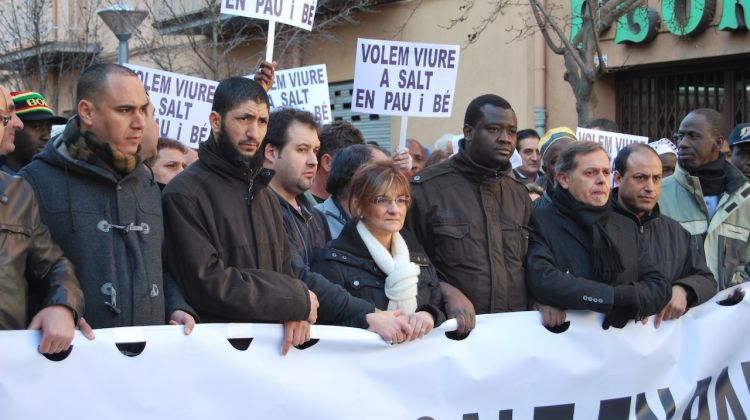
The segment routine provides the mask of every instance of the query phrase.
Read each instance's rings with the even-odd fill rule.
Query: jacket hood
[[[474,181],[480,182],[488,178],[494,178],[498,179],[504,176],[509,175],[512,169],[510,162],[506,165],[500,168],[492,168],[481,165],[477,162],[473,161],[466,150],[466,140],[462,139],[459,143],[460,147],[459,152],[451,159],[451,163],[456,170]]]

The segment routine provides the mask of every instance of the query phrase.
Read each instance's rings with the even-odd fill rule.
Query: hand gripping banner
[[[750,407],[750,343],[747,332],[750,321],[750,303],[747,298],[732,306],[717,305],[731,290],[690,311],[678,321],[666,321],[657,331],[652,324],[632,323],[622,330],[601,328],[601,314],[577,312],[568,314],[569,326],[565,332],[553,333],[541,326],[538,313],[528,312],[480,316],[470,337],[460,341],[449,339],[444,333],[456,325],[452,320],[419,341],[390,346],[372,332],[338,327],[313,326],[313,336],[319,341],[304,350],[294,349],[285,357],[280,356],[282,329],[279,325],[253,324],[198,324],[191,336],[184,336],[181,327],[169,326],[97,330],[94,342],[77,335],[72,353],[63,361],[50,361],[36,351],[40,333],[24,331],[0,331],[0,419],[385,419],[744,419]],[[137,354],[126,357],[117,345]]]

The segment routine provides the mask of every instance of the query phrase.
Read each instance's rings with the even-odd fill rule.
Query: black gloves
[[[614,287],[614,300],[612,310],[606,315],[602,325],[603,329],[607,329],[611,326],[618,328],[622,328],[631,320],[636,320],[640,309],[638,298],[636,293],[635,286],[631,285],[620,285]]]

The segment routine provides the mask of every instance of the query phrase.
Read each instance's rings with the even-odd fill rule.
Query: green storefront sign
[[[662,18],[668,31],[678,36],[694,36],[705,30],[713,19],[717,10],[717,0],[661,0]],[[642,6],[619,18],[616,23],[615,43],[645,43],[650,41],[657,35],[659,27],[659,14],[653,7]],[[718,26],[718,30],[726,31],[747,30],[750,23],[750,0],[724,0],[721,9],[721,19]],[[570,0],[572,15],[571,41],[574,39],[582,24],[581,16],[586,6],[586,0]]]

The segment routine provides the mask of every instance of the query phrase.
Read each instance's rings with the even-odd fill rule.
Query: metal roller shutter
[[[329,84],[330,99],[332,116],[334,120],[346,120],[363,132],[366,141],[375,141],[386,150],[391,151],[391,117],[386,115],[356,113],[351,111],[353,85],[353,81],[347,82]]]

